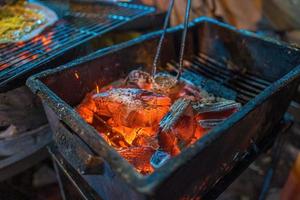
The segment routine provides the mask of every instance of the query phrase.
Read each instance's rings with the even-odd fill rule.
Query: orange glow
[[[96,93],[99,93],[100,91],[98,84],[96,84]]]
[[[0,71],[3,70],[9,66],[6,62],[5,64],[0,65]]]
[[[45,47],[45,51],[48,52],[52,50],[49,46],[49,45],[52,41],[52,34],[47,34],[49,35],[42,35],[41,38],[42,45]]]
[[[43,43],[44,45],[47,44],[47,43],[50,38],[49,39],[45,36],[42,35],[41,38],[42,45]]]
[[[21,48],[25,46],[25,42],[21,41],[23,42],[19,42],[18,41],[17,46]]]
[[[76,71],[74,74],[76,78],[76,79],[80,79],[79,75]]]
[[[199,92],[193,86],[186,83],[180,83],[175,87],[164,92],[152,90],[153,86],[147,87],[145,90],[145,81],[139,84],[130,83],[130,87],[123,79],[113,83],[100,89],[97,83],[95,90],[87,94],[85,98],[79,106],[77,106],[76,110],[86,122],[95,127],[103,138],[108,144],[112,146],[130,163],[142,174],[148,174],[155,171],[150,162],[151,157],[158,149],[173,157],[180,154],[181,150],[191,145],[207,134],[210,129],[202,127],[197,120],[214,119],[218,119],[228,117],[236,110],[228,110],[216,113],[212,113],[198,114],[193,108],[191,104],[188,104],[187,108],[180,113],[178,119],[172,124],[170,129],[166,130],[160,126],[162,119],[169,116],[172,105],[177,99],[188,98],[194,101],[199,97]],[[135,85],[144,86],[140,88]]]
[[[53,49],[48,45],[52,44],[53,40],[52,39],[53,35],[52,33],[50,34],[42,35],[35,37],[27,44],[24,42],[20,42],[16,43],[16,47],[15,47],[10,51],[17,51],[27,45],[32,45],[33,47],[31,48],[47,52],[51,51]],[[0,70],[3,70],[11,66],[16,66],[25,64],[38,58],[40,54],[32,53],[30,49],[24,51],[19,54],[10,57],[5,60],[4,59],[5,64],[0,64]],[[4,47],[2,48],[5,48],[5,44]]]
[[[32,40],[33,43],[38,43],[40,39],[40,36],[36,36],[38,37],[34,37]]]
[[[33,55],[32,58],[33,61],[35,59],[38,58],[38,55]]]

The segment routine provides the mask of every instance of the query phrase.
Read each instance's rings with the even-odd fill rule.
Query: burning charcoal
[[[117,148],[128,147],[131,145],[129,144],[124,136],[124,133],[118,132],[118,130],[110,126],[109,125],[109,124],[96,114],[94,114],[94,122],[92,125],[97,129],[104,140],[106,140],[108,144]]]
[[[165,151],[169,153],[173,156],[174,156],[178,155],[181,151],[180,147],[178,145],[178,139],[175,135],[170,132],[160,132],[158,135],[158,139],[160,147]]]
[[[158,135],[159,141],[160,146],[167,152],[174,156],[180,153],[181,149],[189,144],[193,138],[197,124],[194,118],[193,108],[191,106],[191,100],[182,98],[176,101],[172,106],[169,112],[163,119],[160,124],[160,131]]]
[[[202,102],[197,103],[193,103],[193,108],[200,114],[211,112],[220,112],[228,110],[235,110],[235,111],[241,108],[241,104],[234,101],[226,100],[224,100],[219,102],[213,103],[200,103]]]
[[[228,100],[221,100],[221,101],[213,103],[199,103],[193,104],[193,108],[197,111],[197,115],[196,118],[198,122],[198,123],[202,128],[209,129],[213,128],[218,125],[224,121],[239,109],[240,109],[241,105],[241,104],[234,101]]]
[[[224,121],[233,113],[242,106],[238,103],[215,96],[203,90],[201,90],[188,80],[184,79],[178,80],[170,74],[166,73],[157,73],[153,79],[147,72],[136,70],[131,72],[125,81],[125,83],[119,80],[93,93],[88,94],[86,98],[77,109],[80,115],[88,122],[95,127],[107,142],[112,146],[129,162],[142,174],[147,174],[160,167],[170,158],[179,154],[182,149],[194,143],[211,129]]]
[[[100,132],[100,134],[106,142],[110,145],[115,147],[116,148],[120,148],[129,147],[131,146],[123,135],[122,133],[117,132],[117,131],[112,129],[112,131],[108,131],[104,133],[102,132]]]
[[[129,128],[124,126],[115,126],[117,127],[112,127],[113,130],[116,131],[122,135],[127,143],[130,144],[132,144],[133,140],[136,138],[138,129]]]
[[[159,122],[168,111],[170,106],[171,102],[169,98],[163,95],[157,94],[143,90],[137,89],[113,89],[104,93],[97,94],[93,96],[96,106],[96,113],[101,116],[110,117],[112,118],[115,124],[132,128],[146,127],[150,127],[154,126],[159,123]]]
[[[94,98],[96,104],[97,110],[96,112],[100,115],[111,117],[116,124],[124,126],[133,128],[146,127],[153,126],[159,122],[167,112],[169,110],[170,100],[168,97],[143,90],[135,89],[113,89],[107,92],[95,95]]]
[[[162,132],[166,132],[170,130],[175,124],[187,109],[191,102],[189,99],[186,99],[182,98],[178,100],[171,106],[170,110],[165,117],[161,120],[160,125]]]
[[[88,123],[92,124],[94,119],[94,113],[96,110],[96,105],[93,99],[92,98],[92,94],[88,93],[85,98],[79,106],[77,106],[76,110],[81,117]]]
[[[170,154],[167,153],[163,151],[157,150],[152,156],[150,162],[152,166],[156,169],[160,167],[166,163],[166,161],[167,161],[171,158]]]
[[[158,141],[156,137],[152,136],[152,137],[147,135],[141,134],[139,134],[134,140],[132,144],[133,145],[135,146],[139,146],[150,147],[154,149],[158,149],[159,147]]]
[[[155,151],[155,150],[149,147],[131,147],[129,148],[125,148],[117,151],[121,154],[121,156],[124,158],[137,169],[140,173],[144,174],[148,174],[154,171],[154,170],[150,163],[150,160]]]
[[[152,89],[153,84],[153,80],[152,76],[148,73],[140,70],[134,70],[133,69],[126,79],[126,85],[134,87],[141,89],[149,90]]]
[[[204,128],[199,125],[197,125],[196,128],[194,135],[194,136],[191,141],[189,145],[190,145],[196,142],[197,141],[209,132],[209,129]]]
[[[152,130],[154,129],[150,127],[136,128],[131,128],[123,126],[119,126],[117,127],[113,126],[112,129],[123,135],[123,136],[127,143],[132,144],[136,146],[150,146],[154,148],[157,146],[153,140],[155,139],[154,136],[156,134],[156,130]]]
[[[200,126],[204,128],[209,129],[213,128],[226,120],[227,119],[207,119],[205,120],[199,120],[198,122]]]

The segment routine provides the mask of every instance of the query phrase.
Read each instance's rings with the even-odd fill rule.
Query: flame
[[[76,79],[80,79],[80,77],[78,73],[76,71],[74,74],[76,78]]]
[[[100,93],[100,90],[98,84],[96,84],[96,93]]]

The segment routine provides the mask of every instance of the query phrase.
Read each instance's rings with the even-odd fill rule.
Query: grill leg
[[[62,199],[63,200],[67,200],[66,197],[65,192],[62,181],[60,174],[60,172],[58,168],[57,164],[54,158],[52,158],[54,168],[56,173],[57,179],[59,186]]]
[[[279,136],[276,141],[273,147],[272,148],[272,153],[271,158],[272,156],[272,161],[268,170],[265,176],[263,183],[261,192],[259,196],[259,200],[265,200],[267,196],[272,180],[272,179],[277,167],[283,147],[286,141],[288,133],[287,131],[283,131]],[[289,128],[291,125],[290,123]],[[292,121],[289,122],[292,123]]]

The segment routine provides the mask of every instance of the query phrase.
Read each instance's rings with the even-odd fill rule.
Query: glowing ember
[[[99,93],[100,91],[98,84],[96,84],[96,93]]]
[[[80,79],[79,75],[76,71],[74,74],[76,78],[76,79]]]
[[[182,80],[178,82],[174,77],[166,73],[159,73],[153,79],[148,73],[136,70],[133,70],[125,80],[121,80],[99,89],[97,84],[95,91],[88,94],[82,102],[76,109],[83,119],[96,128],[102,137],[142,174],[149,174],[167,162],[171,157],[179,154],[182,150],[195,142],[205,135],[209,130],[221,123],[240,108],[241,104],[221,98],[216,98],[212,95],[186,81]]]
[[[150,147],[128,147],[130,148],[121,149],[117,151],[127,160],[132,164],[134,165],[137,170],[138,171],[142,173],[146,174],[150,173],[154,171],[154,169],[151,165],[150,162],[151,156],[156,152]]]

